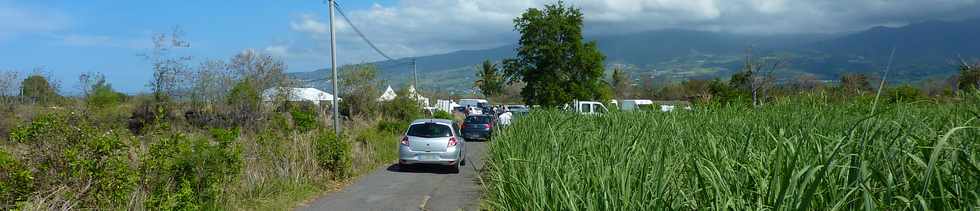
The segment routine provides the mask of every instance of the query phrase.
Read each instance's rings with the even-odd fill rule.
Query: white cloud
[[[48,33],[64,29],[68,26],[70,21],[68,17],[59,11],[41,8],[28,7],[21,5],[17,5],[4,1],[0,1],[0,40],[7,38],[24,34],[35,33]]]
[[[328,33],[329,25],[321,22],[312,15],[308,14],[303,14],[298,22],[290,22],[290,28],[295,31],[318,34]]]
[[[265,52],[266,52],[274,56],[286,58],[288,55],[289,47],[284,45],[272,45],[274,46],[269,46],[265,48]]]
[[[859,30],[878,25],[893,25],[935,19],[959,18],[977,15],[980,0],[835,0],[813,1],[761,0],[571,0],[566,3],[582,9],[585,16],[585,33],[590,35],[623,33],[670,28],[677,28],[722,31],[741,33],[827,33]],[[513,19],[532,6],[538,8],[554,2],[553,0],[400,0],[390,5],[375,4],[368,8],[346,12],[360,29],[382,49],[394,57],[420,56],[466,49],[480,49],[516,43],[518,35],[513,31]],[[304,54],[314,58],[324,58],[328,52],[328,26],[320,16],[302,15],[290,24],[292,30],[306,34],[311,39],[305,42],[296,42],[287,49],[292,54]],[[377,60],[381,59],[341,20],[338,13],[338,55],[345,63]]]

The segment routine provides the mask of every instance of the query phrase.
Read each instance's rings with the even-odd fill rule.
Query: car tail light
[[[492,125],[490,124],[485,124],[483,125],[487,128],[492,128]]]
[[[401,145],[408,146],[409,144],[409,140],[407,136],[406,136],[402,138],[400,142]]]
[[[466,128],[466,124],[462,124],[461,127],[461,129],[465,129]]]
[[[458,143],[456,138],[454,137],[450,137],[448,145],[449,147],[456,146]]]

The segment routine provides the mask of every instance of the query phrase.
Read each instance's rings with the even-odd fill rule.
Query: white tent
[[[313,88],[302,88],[280,87],[267,89],[263,93],[263,100],[267,102],[275,101],[278,97],[285,96],[287,101],[293,102],[308,101],[318,105],[322,102],[333,102],[333,95],[329,93]],[[338,100],[342,100],[339,97]]]
[[[416,92],[416,88],[414,86],[410,86],[408,92],[409,90],[409,96],[413,96],[423,107],[428,107],[429,105],[429,99],[421,95]]]
[[[397,96],[396,92],[390,87],[392,86],[388,86],[384,93],[377,99],[377,101],[382,102],[390,101],[395,99]]]

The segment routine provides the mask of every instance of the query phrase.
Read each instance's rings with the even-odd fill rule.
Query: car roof
[[[414,121],[413,120],[412,125],[416,124],[429,123],[436,123],[449,125],[453,125],[453,121],[452,120],[440,119],[418,119]]]

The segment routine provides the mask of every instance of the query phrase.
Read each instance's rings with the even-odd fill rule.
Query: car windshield
[[[409,136],[427,138],[433,138],[448,137],[452,136],[451,128],[445,125],[433,123],[424,123],[422,124],[417,124],[413,125],[409,128],[408,135]]]
[[[489,124],[491,121],[491,117],[489,116],[470,116],[465,119],[465,124]]]

